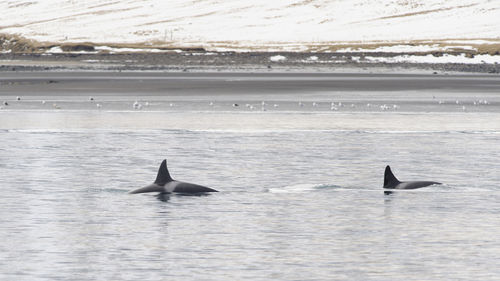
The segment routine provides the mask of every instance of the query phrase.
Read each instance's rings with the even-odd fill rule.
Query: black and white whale
[[[168,171],[165,158],[161,164],[158,171],[157,177],[153,184],[144,187],[133,191],[129,192],[131,194],[152,192],[169,193],[177,193],[192,194],[210,192],[216,192],[218,191],[204,186],[173,180]]]
[[[383,188],[386,189],[415,189],[424,187],[436,184],[440,184],[442,183],[431,181],[412,181],[402,182],[397,179],[392,172],[390,168],[390,166],[387,166],[385,170],[384,179],[384,184]]]

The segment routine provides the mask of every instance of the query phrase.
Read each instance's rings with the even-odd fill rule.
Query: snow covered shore
[[[156,49],[156,47],[202,48],[212,51],[265,51],[330,52],[349,49],[362,49],[375,50],[379,48],[390,47],[387,51],[402,50],[413,52],[427,48],[442,48],[477,49],[481,54],[493,46],[500,45],[498,30],[500,23],[500,8],[497,1],[477,0],[340,0],[336,1],[322,0],[279,0],[275,1],[259,0],[249,2],[244,0],[224,1],[200,0],[195,1],[173,0],[90,0],[86,1],[66,0],[46,0],[18,1],[0,0],[0,33],[13,34],[48,44],[80,43],[89,42],[102,46],[110,46],[114,44],[138,44],[136,48]]]
[[[66,55],[95,55],[87,61],[100,61],[102,65],[107,65],[107,55],[122,54],[151,54],[150,58],[159,59],[153,54],[168,54],[169,59],[180,57],[178,66],[187,65],[206,66],[223,61],[227,67],[233,67],[233,62],[225,60],[227,53],[235,52],[241,54],[234,61],[264,67],[273,65],[284,66],[330,67],[344,65],[446,64],[480,65],[481,72],[496,72],[500,61],[500,36],[497,29],[500,24],[500,7],[496,1],[480,0],[304,0],[258,0],[249,2],[241,0],[227,1],[199,0],[189,2],[182,0],[165,1],[161,0],[44,0],[18,1],[0,0],[0,53],[3,66],[10,65],[8,54],[43,55],[49,61],[66,60],[80,65],[80,59]],[[163,64],[158,65],[154,60],[147,59],[146,67],[170,67]],[[208,59],[191,59],[199,55]],[[249,55],[265,52],[269,55]]]

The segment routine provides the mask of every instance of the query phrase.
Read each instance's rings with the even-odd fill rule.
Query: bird
[[[386,110],[390,108],[385,104],[380,106],[381,110],[385,111]]]

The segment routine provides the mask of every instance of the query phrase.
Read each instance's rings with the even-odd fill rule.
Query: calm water
[[[498,280],[500,273],[500,163],[499,159],[500,123],[499,97],[487,95],[489,105],[473,106],[472,101],[481,98],[467,93],[436,92],[413,98],[406,94],[359,93],[343,100],[348,106],[332,112],[328,95],[283,97],[253,96],[238,99],[229,97],[150,99],[150,106],[139,111],[131,109],[133,101],[123,97],[103,97],[101,111],[88,101],[72,97],[43,97],[51,101],[41,106],[40,97],[29,97],[0,110],[0,224],[0,280],[400,280]],[[205,185],[221,191],[207,196],[156,196],[152,194],[128,195],[128,191],[148,184],[154,180],[158,166],[165,157],[173,178]],[[446,184],[412,191],[401,191],[385,196],[382,189],[384,167],[389,163],[400,180],[435,180]],[[398,109],[382,110],[380,105],[390,102],[398,105]],[[265,113],[260,109],[263,98],[267,104]],[[250,102],[257,110],[245,106]],[[312,107],[314,98],[319,104]]]

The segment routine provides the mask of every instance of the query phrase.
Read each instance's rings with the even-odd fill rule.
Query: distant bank
[[[19,71],[153,71],[176,72],[216,72],[220,71],[229,72],[295,72],[342,73],[411,73],[434,74],[469,73],[486,73],[497,75],[500,71],[500,56],[479,55],[475,56],[459,53],[412,54],[379,52],[346,52],[324,53],[284,52],[208,52],[204,50],[177,50],[153,53],[149,52],[129,52],[111,53],[80,51],[52,53],[9,52],[0,54],[0,71],[4,72]]]

